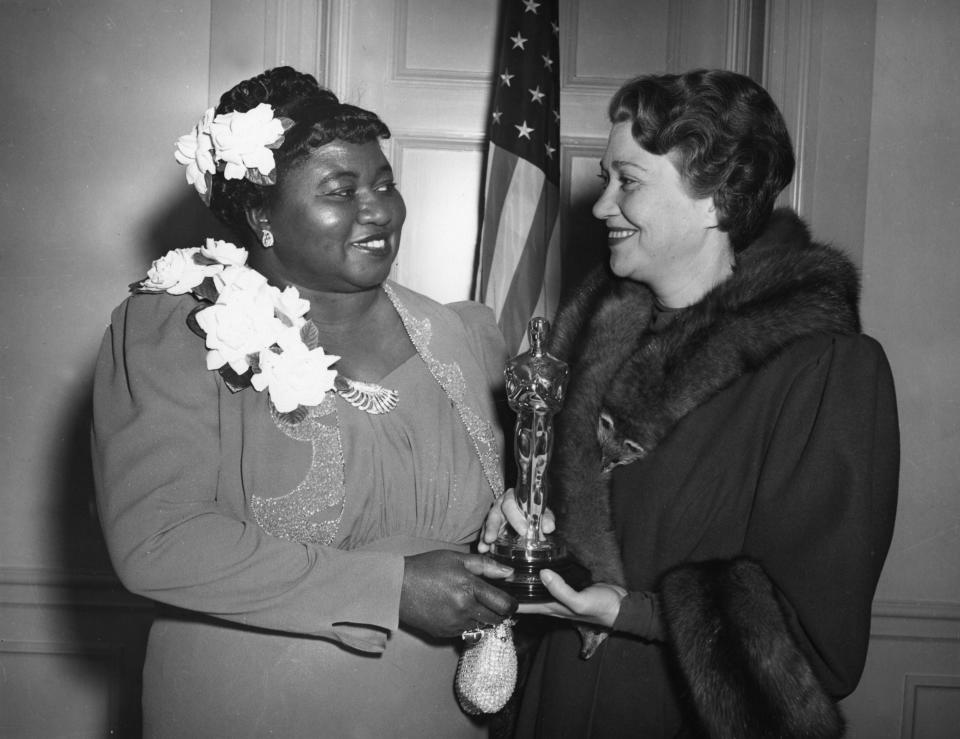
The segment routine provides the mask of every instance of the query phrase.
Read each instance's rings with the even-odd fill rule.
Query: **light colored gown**
[[[151,631],[144,673],[144,734],[161,737],[478,737],[487,734],[483,724],[464,714],[453,695],[453,682],[460,644],[409,632],[397,623],[403,556],[439,548],[465,549],[475,537],[494,494],[502,488],[494,401],[500,396],[504,350],[490,312],[472,304],[446,308],[397,286],[387,287],[418,352],[379,383],[398,392],[398,407],[383,415],[366,414],[332,393],[295,428],[272,413],[263,394],[249,389],[233,394],[203,364],[203,342],[184,325],[193,299],[138,295],[117,308],[101,354],[96,380],[94,441],[101,515],[115,567],[128,588],[176,608],[162,608]]]

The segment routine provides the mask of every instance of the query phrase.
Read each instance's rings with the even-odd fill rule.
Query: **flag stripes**
[[[557,0],[504,0],[501,44],[489,131],[484,204],[474,297],[493,308],[510,350],[515,353],[525,347],[527,322],[536,314],[552,319],[556,307],[560,283],[559,224],[559,59]]]
[[[528,321],[533,316],[542,289],[548,253],[554,231],[557,231],[557,207],[559,198],[556,186],[545,179],[542,172],[523,160],[519,160],[510,186],[525,194],[522,198],[518,195],[512,202],[517,204],[515,208],[506,207],[502,213],[498,238],[501,252],[505,255],[504,265],[505,277],[509,277],[509,286],[505,293],[499,313],[501,329],[509,346],[519,348],[524,340]],[[509,223],[509,233],[504,233],[504,222]],[[506,261],[511,257],[512,265]]]

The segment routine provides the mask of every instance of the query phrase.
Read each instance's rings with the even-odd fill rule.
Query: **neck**
[[[308,315],[322,332],[350,331],[362,324],[375,313],[384,295],[381,283],[366,287],[343,285],[341,290],[337,287],[321,288],[307,286],[297,279],[290,279],[291,275],[274,257],[274,252],[255,247],[250,253],[250,266],[265,276],[271,284],[282,289],[290,285],[296,288],[301,298],[310,302],[310,310]]]
[[[664,276],[654,284],[649,284],[659,305],[667,309],[681,309],[697,303],[713,288],[726,280],[733,274],[734,256],[732,248],[725,236],[715,248],[707,248],[700,251],[695,260]]]
[[[298,288],[302,298],[308,300],[311,307],[308,315],[322,333],[335,332],[348,333],[364,325],[377,310],[385,294],[381,285],[372,288],[355,292],[326,292],[302,288]]]

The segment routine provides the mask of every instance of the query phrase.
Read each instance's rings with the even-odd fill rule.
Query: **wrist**
[[[632,634],[648,641],[664,641],[664,631],[661,618],[659,597],[656,593],[648,591],[631,591],[621,600],[619,611],[613,626],[614,630]]]

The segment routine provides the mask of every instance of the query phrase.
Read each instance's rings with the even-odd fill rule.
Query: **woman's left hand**
[[[545,568],[540,574],[542,582],[556,601],[541,603],[520,604],[517,613],[540,614],[594,624],[612,628],[618,616],[622,599],[628,594],[623,587],[607,583],[595,583],[579,591],[573,589],[556,573]]]
[[[516,499],[514,489],[510,488],[495,500],[485,520],[477,546],[479,553],[488,553],[500,535],[506,532],[508,526],[521,536],[526,533],[527,521]],[[543,534],[552,533],[555,529],[555,519],[553,513],[548,509],[543,509],[540,529]]]

